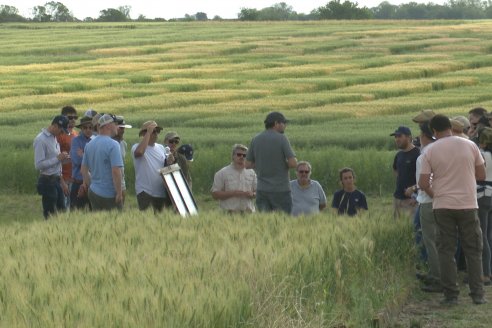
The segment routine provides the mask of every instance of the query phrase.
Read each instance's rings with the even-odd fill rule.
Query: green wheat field
[[[418,128],[410,119],[425,108],[449,115],[465,115],[472,107],[492,108],[492,21],[373,21],[298,22],[260,22],[0,24],[0,257],[0,327],[368,327],[391,321],[391,314],[404,302],[413,286],[414,256],[412,228],[407,221],[394,222],[391,217],[391,195],[395,183],[391,167],[395,149],[391,133],[398,125],[407,125],[417,132]],[[65,213],[46,222],[42,220],[40,196],[36,195],[32,140],[65,105],[75,105],[80,115],[89,108],[121,115],[135,128],[126,130],[125,138],[130,146],[138,140],[138,127],[147,120],[155,120],[167,131],[178,131],[183,143],[193,144],[196,160],[192,163],[193,189],[200,211],[199,217],[182,219],[171,212],[156,216],[151,212],[139,212],[135,207],[133,166],[129,155],[126,160],[127,202],[124,213]],[[291,122],[285,131],[299,160],[309,160],[313,166],[313,178],[321,183],[331,202],[331,195],[338,187],[338,169],[348,165],[356,170],[358,187],[369,196],[370,211],[357,218],[337,218],[328,211],[318,216],[295,219],[279,214],[243,216],[223,216],[209,196],[214,173],[229,162],[233,143],[249,144],[252,137],[263,129],[264,116],[272,110],[283,112]]]

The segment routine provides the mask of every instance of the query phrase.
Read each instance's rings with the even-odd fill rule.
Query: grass
[[[491,108],[491,21],[442,21],[403,21],[271,22],[147,23],[1,24],[0,39],[0,196],[3,239],[0,299],[0,326],[44,326],[49,325],[114,326],[343,326],[367,326],[380,310],[403,302],[411,285],[411,233],[408,226],[391,224],[387,214],[394,181],[391,165],[395,149],[390,133],[401,124],[417,129],[410,119],[424,108],[451,115],[465,114],[473,107]],[[126,121],[135,127],[124,134],[129,146],[138,141],[138,128],[145,120],[156,120],[167,131],[178,131],[184,143],[192,143],[196,157],[192,165],[193,189],[200,203],[200,219],[182,220],[168,214],[158,218],[135,211],[133,166],[129,157],[125,160],[129,206],[123,215],[98,215],[71,214],[41,223],[39,197],[34,195],[36,175],[33,165],[32,140],[66,104],[75,105],[80,114],[89,108],[125,116]],[[215,211],[208,192],[215,172],[229,162],[232,143],[249,143],[252,137],[263,129],[264,116],[270,111],[282,111],[292,122],[285,131],[299,159],[308,160],[313,164],[313,178],[320,181],[328,196],[338,187],[337,170],[348,165],[356,170],[359,187],[372,199],[371,211],[364,218],[347,221],[327,215],[313,219],[294,220],[280,216],[224,217]]]

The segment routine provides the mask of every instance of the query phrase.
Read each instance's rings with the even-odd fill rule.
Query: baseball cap
[[[132,126],[127,124],[126,123],[123,116],[116,116],[116,124],[117,124],[119,128],[132,128]]]
[[[105,114],[101,116],[98,121],[99,127],[101,128],[106,125],[111,123],[115,123],[116,121],[116,117],[112,114]]]
[[[180,139],[179,135],[175,132],[168,132],[165,136],[164,140],[166,141],[169,140],[176,139]]]
[[[287,123],[289,122],[282,113],[278,112],[270,112],[266,117],[264,122],[265,124],[278,122],[281,123]]]
[[[68,130],[69,121],[67,117],[63,115],[58,115],[54,117],[52,121],[52,124],[56,124],[62,129],[65,134],[70,135],[70,133]]]
[[[400,126],[389,136],[394,136],[405,135],[410,136],[412,135],[411,131],[408,127],[404,126]]]
[[[436,114],[435,113],[435,112],[429,109],[424,109],[426,110],[422,110],[421,113],[420,113],[412,119],[413,122],[418,123],[422,123],[430,121]]]
[[[192,146],[188,144],[183,144],[185,145],[181,145],[177,150],[177,152],[185,156],[185,158],[189,161],[193,161],[193,150]]]

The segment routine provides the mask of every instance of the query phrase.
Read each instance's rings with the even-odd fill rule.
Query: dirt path
[[[427,293],[416,291],[404,306],[395,323],[391,327],[398,328],[402,327],[421,328],[434,328],[438,327],[453,328],[465,328],[492,327],[492,286],[485,286],[486,296],[489,303],[482,305],[474,305],[468,295],[469,292],[467,284],[461,284],[459,302],[458,306],[444,306],[439,303],[443,297],[442,293]]]

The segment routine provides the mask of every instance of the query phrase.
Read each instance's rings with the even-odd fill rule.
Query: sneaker
[[[446,297],[440,301],[440,304],[446,306],[451,306],[458,305],[458,298],[456,297]]]
[[[441,285],[439,284],[435,284],[436,283],[432,284],[424,284],[421,288],[421,290],[425,292],[429,292],[431,293],[433,292],[438,293],[443,292],[443,289]]]

